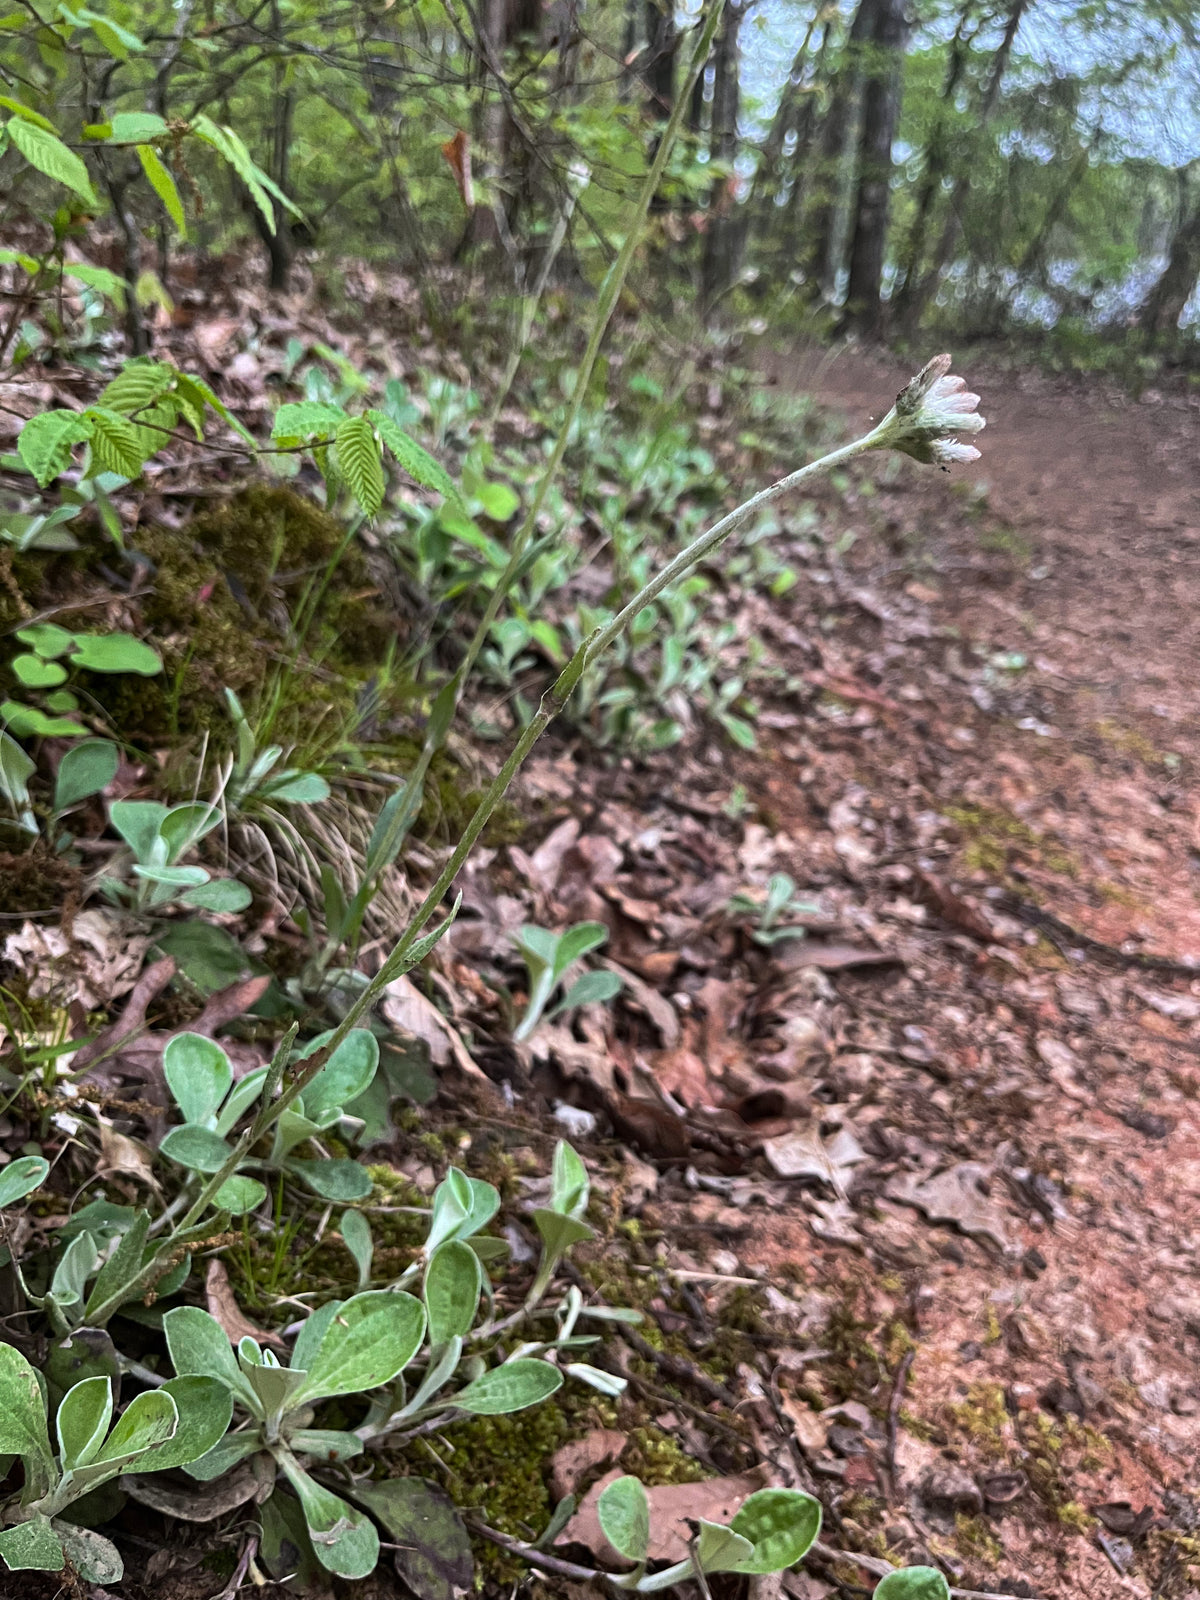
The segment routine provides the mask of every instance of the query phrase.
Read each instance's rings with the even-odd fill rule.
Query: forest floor
[[[854,969],[851,950],[831,950],[824,980],[807,971],[831,1054],[814,1088],[826,1131],[851,1129],[865,1157],[845,1173],[845,1204],[744,1208],[735,1229],[741,1271],[800,1263],[811,1290],[854,1283],[860,1331],[904,1321],[916,1359],[881,1364],[871,1398],[892,1422],[857,1439],[829,1430],[840,1463],[809,1461],[885,1498],[899,1535],[962,1560],[963,1581],[988,1590],[1069,1597],[1194,1593],[1200,1519],[1200,985],[1185,969],[1200,956],[1200,826],[1194,669],[1200,657],[1200,467],[1195,456],[1200,397],[1163,388],[1133,399],[1098,385],[964,361],[988,422],[981,462],[950,479],[907,467],[850,519],[860,536],[806,595],[826,625],[800,624],[798,669],[820,692],[803,708],[778,707],[775,739],[746,780],[766,822],[756,848],[803,884],[828,874],[825,903],[903,966]],[[841,407],[855,430],[908,378],[907,366],[859,352],[764,362],[777,378]],[[694,1201],[659,1205],[667,1227],[697,1213]],[[787,1165],[786,1137],[767,1161]]]
[[[797,1573],[757,1582],[756,1600],[862,1596],[888,1562],[938,1561],[962,1590],[1060,1600],[1200,1598],[1200,753],[1194,686],[1200,658],[1200,395],[1166,385],[1138,397],[985,359],[958,365],[984,399],[983,460],[950,476],[883,459],[817,492],[808,532],[781,540],[798,580],[781,600],[716,582],[714,612],[763,646],[755,752],[737,751],[703,719],[668,753],[617,760],[562,732],[521,776],[519,842],[489,844],[464,872],[464,913],[431,963],[430,989],[387,1020],[420,1035],[443,1070],[437,1103],[374,1152],[427,1192],[450,1158],[484,1174],[504,1160],[506,1200],[532,1206],[555,1138],[566,1132],[589,1161],[606,1235],[576,1281],[611,1304],[638,1304],[651,1318],[640,1336],[617,1328],[598,1357],[630,1380],[626,1399],[508,1439],[542,1455],[485,1462],[467,1507],[516,1472],[538,1482],[511,1532],[539,1534],[556,1497],[578,1489],[585,1505],[558,1552],[577,1561],[598,1543],[593,1502],[612,1462],[660,1483],[662,1517],[713,1515],[763,1481],[802,1485],[825,1504],[824,1548]],[[524,921],[555,928],[599,919],[626,989],[615,1005],[541,1027],[521,1050],[486,972]],[[884,409],[912,369],[880,355],[800,351],[756,360],[776,388],[814,394],[855,428]],[[117,1533],[132,1530],[123,1597],[212,1595],[212,1532],[130,1507]],[[729,902],[786,872],[804,901],[788,913],[807,936],[768,943]],[[252,395],[291,327],[262,320],[243,358]],[[8,972],[45,959],[30,923],[3,946]],[[534,1579],[534,1592],[573,1598],[586,1592],[562,1573]],[[699,426],[722,433],[719,381]],[[671,1506],[669,1478],[709,1477]],[[353,1594],[399,1593],[383,1573]],[[489,1594],[511,1593],[516,1567],[492,1578]],[[178,1005],[150,1026],[180,1026]],[[236,1551],[242,1523],[219,1534]]]

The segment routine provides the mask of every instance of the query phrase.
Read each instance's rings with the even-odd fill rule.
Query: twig
[[[895,1505],[897,1497],[897,1490],[895,1460],[900,1413],[908,1378],[916,1353],[915,1348],[910,1348],[905,1353],[897,1369],[888,1406],[887,1423],[887,1438],[884,1463],[885,1481],[889,1505]]]
[[[257,1536],[253,1535],[248,1538],[239,1558],[237,1566],[227,1585],[213,1600],[236,1600],[247,1575],[251,1563],[258,1549],[259,1540]]]
[[[519,1557],[538,1569],[554,1575],[586,1582],[595,1582],[605,1576],[602,1571],[585,1567],[547,1554],[533,1546],[518,1541],[475,1519],[469,1519],[469,1525],[473,1531],[510,1553]]]

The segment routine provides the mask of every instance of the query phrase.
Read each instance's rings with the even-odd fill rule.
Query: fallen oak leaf
[[[917,1207],[931,1222],[951,1222],[968,1235],[989,1239],[1005,1254],[1012,1250],[1001,1212],[982,1195],[980,1184],[990,1173],[990,1169],[977,1162],[962,1162],[932,1177],[924,1178],[917,1174],[907,1174],[894,1178],[884,1191],[889,1198]]]
[[[221,1326],[235,1348],[243,1337],[250,1337],[260,1345],[269,1344],[280,1350],[287,1349],[286,1342],[277,1334],[262,1329],[248,1319],[242,1311],[236,1300],[225,1264],[215,1257],[208,1262],[205,1282],[206,1304],[209,1313]]]
[[[557,1450],[551,1460],[550,1471],[550,1487],[556,1502],[576,1493],[582,1481],[597,1468],[616,1461],[628,1443],[627,1434],[614,1429],[594,1429],[582,1438],[569,1441]]]

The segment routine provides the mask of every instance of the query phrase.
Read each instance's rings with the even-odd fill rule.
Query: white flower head
[[[968,391],[965,379],[949,374],[952,357],[946,353],[933,358],[898,395],[895,404],[876,431],[880,446],[895,448],[923,463],[942,466],[979,459],[980,453],[972,444],[959,442],[958,434],[974,435],[983,429],[986,421],[977,410],[981,397]]]

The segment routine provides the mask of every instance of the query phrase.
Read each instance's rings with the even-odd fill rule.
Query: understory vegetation
[[[586,763],[619,782],[687,743],[738,775],[776,727],[793,682],[755,629],[799,582],[798,562],[819,547],[836,575],[842,548],[809,493],[868,512],[906,457],[946,469],[978,454],[970,439],[984,426],[947,356],[922,367],[849,444],[815,400],[774,391],[729,327],[804,300],[794,325],[879,329],[883,236],[871,278],[862,163],[833,89],[852,80],[863,142],[873,105],[901,68],[866,54],[853,8],[823,7],[810,20],[749,198],[737,192],[737,32],[748,7],[708,4],[690,25],[648,7],[658,61],[630,38],[625,69],[611,55],[636,12],[599,19],[608,54],[571,32],[565,8],[556,69],[517,24],[426,8],[25,7],[0,16],[6,121],[0,458],[0,1561],[87,1587],[121,1583],[141,1512],[213,1528],[209,1586],[229,1600],[244,1583],[322,1594],[386,1566],[420,1600],[561,1582],[650,1593],[692,1583],[708,1598],[794,1567],[813,1551],[838,1572],[841,1551],[821,1544],[822,1500],[796,1482],[762,1481],[756,1426],[737,1396],[765,1302],[745,1288],[700,1354],[675,1333],[686,1300],[646,1289],[656,1256],[565,1135],[596,1124],[574,1103],[534,1139],[514,1113],[514,1085],[592,1043],[603,1007],[654,1019],[654,991],[606,954],[608,926],[586,912],[549,926],[515,917],[473,874],[506,847],[536,890],[545,829],[518,773]],[[933,43],[903,70],[924,88],[927,158],[904,204],[906,329],[940,318],[975,333],[1020,320],[1004,263],[971,259],[955,279],[939,162],[980,95],[1051,142],[1078,145],[1082,85],[1067,107],[988,87],[987,30],[1005,22],[968,5],[957,22],[966,104],[931,93]],[[712,920],[728,946],[766,960],[807,938],[822,911],[786,872],[730,897]],[[846,1514],[838,1525],[880,1600],[949,1600],[945,1568],[916,1563]],[[1079,228],[1139,175],[1081,173],[1062,201],[1043,182],[1036,203]],[[721,1412],[717,1466],[739,1486],[717,1501],[680,1418],[702,1413],[690,1395]],[[587,1462],[561,1495],[549,1470],[562,1449],[621,1422],[622,1442]],[[690,273],[707,309],[737,310],[711,339],[672,314]],[[827,215],[823,257],[776,271],[818,203]],[[992,205],[998,145],[961,215],[969,242]],[[849,1367],[882,1359],[846,1319],[829,1336]],[[834,194],[802,193],[799,151],[821,149]],[[1023,248],[1049,295],[1051,224]],[[652,1491],[684,1490],[664,1542]],[[704,243],[673,279],[670,252],[692,230]],[[601,58],[612,76],[593,100],[574,92]],[[719,812],[728,820],[751,807],[735,775]],[[1169,210],[1161,165],[1149,185],[1159,226]],[[434,118],[448,142],[410,141],[417,120]],[[404,240],[371,247],[375,212]],[[1108,242],[1122,270],[1137,252],[1126,235]],[[237,239],[250,222],[269,275]]]

